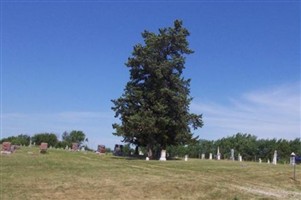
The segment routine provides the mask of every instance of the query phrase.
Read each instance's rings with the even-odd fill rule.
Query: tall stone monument
[[[212,153],[210,153],[209,156],[209,160],[212,160]]]
[[[221,158],[221,156],[220,151],[218,146],[217,151],[217,160],[220,160]]]
[[[277,163],[277,150],[275,150],[274,153],[273,160],[272,162],[275,166]]]

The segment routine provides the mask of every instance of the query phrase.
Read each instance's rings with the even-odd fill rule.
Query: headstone
[[[50,146],[49,149],[52,149],[54,147]]]
[[[69,148],[68,144],[67,146],[66,144],[65,150],[68,150]]]
[[[259,158],[259,162],[261,165],[262,161],[261,158]]]
[[[2,151],[11,151],[11,142],[3,142],[2,145]]]
[[[188,155],[185,155],[185,156],[184,160],[187,161],[188,161]]]
[[[40,153],[46,153],[47,152],[48,144],[49,143],[41,143],[40,148]]]
[[[32,145],[32,140],[30,138],[29,147],[33,146]]]
[[[270,159],[268,159],[267,162],[267,164],[270,164]]]
[[[205,155],[204,152],[201,156],[201,159],[205,159]]]
[[[242,157],[239,153],[238,155],[238,158],[239,162],[242,162]]]
[[[144,155],[142,151],[140,149],[139,151],[139,155],[142,156]]]
[[[277,150],[275,150],[274,153],[273,160],[273,164],[276,165],[277,163]]]
[[[114,150],[113,154],[116,156],[122,156],[123,154],[123,145],[116,144],[114,148]]]
[[[85,147],[81,147],[81,151],[85,151]]]
[[[72,143],[72,151],[78,151],[79,146],[78,143]]]
[[[231,156],[230,158],[233,162],[235,160],[234,153],[234,149],[231,149]]]
[[[149,157],[146,157],[146,161],[149,161]]]
[[[220,160],[221,156],[219,149],[219,148],[218,146],[217,153],[217,160]]]
[[[161,156],[159,160],[162,161],[166,161],[166,150],[163,150],[162,148],[161,152]]]
[[[10,154],[14,151],[12,151],[12,146],[10,142],[3,142],[2,145],[2,149],[1,154]]]
[[[34,141],[33,146],[36,146],[36,142],[35,143]]]
[[[290,158],[290,165],[295,165],[296,164],[295,160],[295,156],[296,156],[294,152],[292,152]]]
[[[212,153],[210,153],[209,156],[209,160],[212,160]]]
[[[97,150],[98,152],[103,154],[106,153],[105,145],[98,145],[98,149]]]

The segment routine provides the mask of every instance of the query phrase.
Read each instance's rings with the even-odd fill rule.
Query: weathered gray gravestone
[[[230,158],[233,162],[235,160],[234,153],[234,149],[231,149],[231,156]]]
[[[201,156],[201,159],[205,159],[205,155],[204,152]]]

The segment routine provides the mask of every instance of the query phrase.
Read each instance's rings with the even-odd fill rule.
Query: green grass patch
[[[71,152],[63,150],[49,149],[46,154],[40,154],[38,148],[24,147],[10,155],[1,155],[1,175],[0,200],[13,199],[116,199],[239,199],[301,199],[301,180],[300,165],[296,166],[297,181],[292,180],[293,168],[289,165],[280,164],[276,165],[261,163],[206,160],[190,159],[186,162],[182,160],[160,161],[148,161],[136,159],[118,158],[108,155],[100,155],[90,152]]]

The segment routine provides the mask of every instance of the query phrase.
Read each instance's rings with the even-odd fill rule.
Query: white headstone
[[[212,160],[212,153],[210,153],[209,156],[209,160]]]
[[[185,155],[185,156],[184,160],[187,161],[188,161],[188,155]]]
[[[166,150],[161,150],[161,156],[159,160],[162,161],[166,161]]]
[[[270,159],[268,159],[267,164],[270,164]]]
[[[221,155],[219,149],[219,148],[218,146],[217,153],[217,160],[220,160]]]
[[[142,151],[140,149],[139,151],[139,155],[142,156],[144,155]]]
[[[290,161],[290,165],[295,165],[296,164],[295,161],[295,156],[296,156],[294,152],[291,153]]]
[[[69,149],[68,144],[65,148],[65,150],[68,150]]]
[[[85,147],[83,147],[82,146],[81,151],[85,151]]]
[[[277,151],[275,149],[273,159],[273,164],[276,165],[277,163]]]
[[[231,156],[230,158],[233,162],[235,160],[234,153],[234,149],[231,149]]]
[[[242,162],[242,157],[239,153],[238,158],[239,162]]]
[[[260,157],[259,159],[259,163],[262,163],[262,161]]]
[[[205,159],[205,154],[202,154],[201,157],[201,159]]]
[[[149,157],[146,157],[146,161],[149,161]]]

